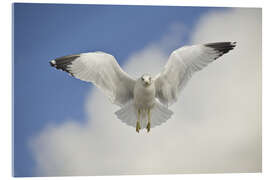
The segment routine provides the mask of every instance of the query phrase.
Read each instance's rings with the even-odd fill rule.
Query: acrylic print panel
[[[233,8],[144,6],[88,5],[14,3],[13,7],[14,56],[14,177],[33,176],[65,176],[159,174],[205,173],[261,172],[261,8]],[[144,73],[157,74],[161,72],[171,52],[184,45],[200,44],[226,41],[238,43],[235,48],[193,76],[178,96],[178,101],[168,108],[174,113],[167,122],[151,129],[149,133],[144,129],[137,133],[134,127],[122,123],[114,113],[119,107],[111,103],[104,93],[91,83],[83,82],[48,65],[50,60],[67,55],[89,52],[102,51],[113,55],[123,69],[132,77],[138,78]]]

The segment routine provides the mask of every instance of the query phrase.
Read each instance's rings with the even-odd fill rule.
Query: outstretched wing
[[[135,84],[135,80],[131,78],[128,74],[123,71],[119,65],[116,60],[112,55],[102,52],[92,52],[88,53],[84,53],[80,54],[61,57],[54,60],[50,61],[51,66],[56,67],[54,68],[60,69],[67,72],[71,75],[81,80],[93,83],[107,95],[112,103],[122,106],[126,104],[130,100],[133,98],[133,89]]]
[[[187,82],[195,72],[200,70],[207,66],[210,63],[215,60],[219,57],[228,52],[234,48],[237,42],[230,43],[232,42],[218,42],[216,43],[211,43],[200,45],[187,46],[180,48],[176,50],[170,55],[169,59],[162,72],[155,77],[156,96],[163,104],[168,106],[177,101],[178,95]]]

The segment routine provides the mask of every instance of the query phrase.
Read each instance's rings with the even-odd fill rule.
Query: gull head
[[[153,81],[151,75],[147,74],[143,74],[140,79],[140,80],[145,87],[146,85],[146,87],[152,84]]]

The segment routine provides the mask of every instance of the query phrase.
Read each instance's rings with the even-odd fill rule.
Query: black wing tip
[[[208,47],[212,48],[220,54],[218,55],[220,56],[216,57],[216,59],[224,54],[228,53],[231,50],[233,50],[237,43],[236,41],[232,42],[218,42],[205,44],[206,47]]]
[[[74,75],[69,71],[68,66],[69,65],[71,65],[73,61],[79,57],[81,56],[79,55],[68,55],[70,56],[65,56],[58,58],[55,59],[50,61],[49,63],[51,66],[69,73],[72,75]]]
[[[49,62],[50,66],[55,67],[56,67],[56,61],[54,60],[52,60]]]
[[[237,43],[236,41],[232,42],[219,42],[209,43],[205,44],[205,46],[213,48],[219,48],[224,47],[222,48],[227,47],[235,47]]]

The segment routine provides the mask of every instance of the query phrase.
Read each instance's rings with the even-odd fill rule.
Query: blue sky
[[[113,54],[121,65],[126,58],[132,53],[138,51],[147,45],[160,39],[164,34],[168,32],[168,26],[173,23],[182,23],[188,30],[192,30],[200,16],[207,12],[218,8],[171,7],[121,6],[81,5],[39,4],[30,4],[18,3],[14,5],[13,13],[14,22],[13,26],[14,30],[14,133],[14,176],[34,176],[35,162],[29,148],[29,138],[38,134],[48,123],[61,124],[68,118],[72,118],[84,121],[86,117],[83,103],[89,89],[93,87],[92,85],[70,77],[65,73],[57,71],[49,66],[49,60],[65,55],[98,50]],[[188,31],[182,43],[189,43],[189,35]]]

